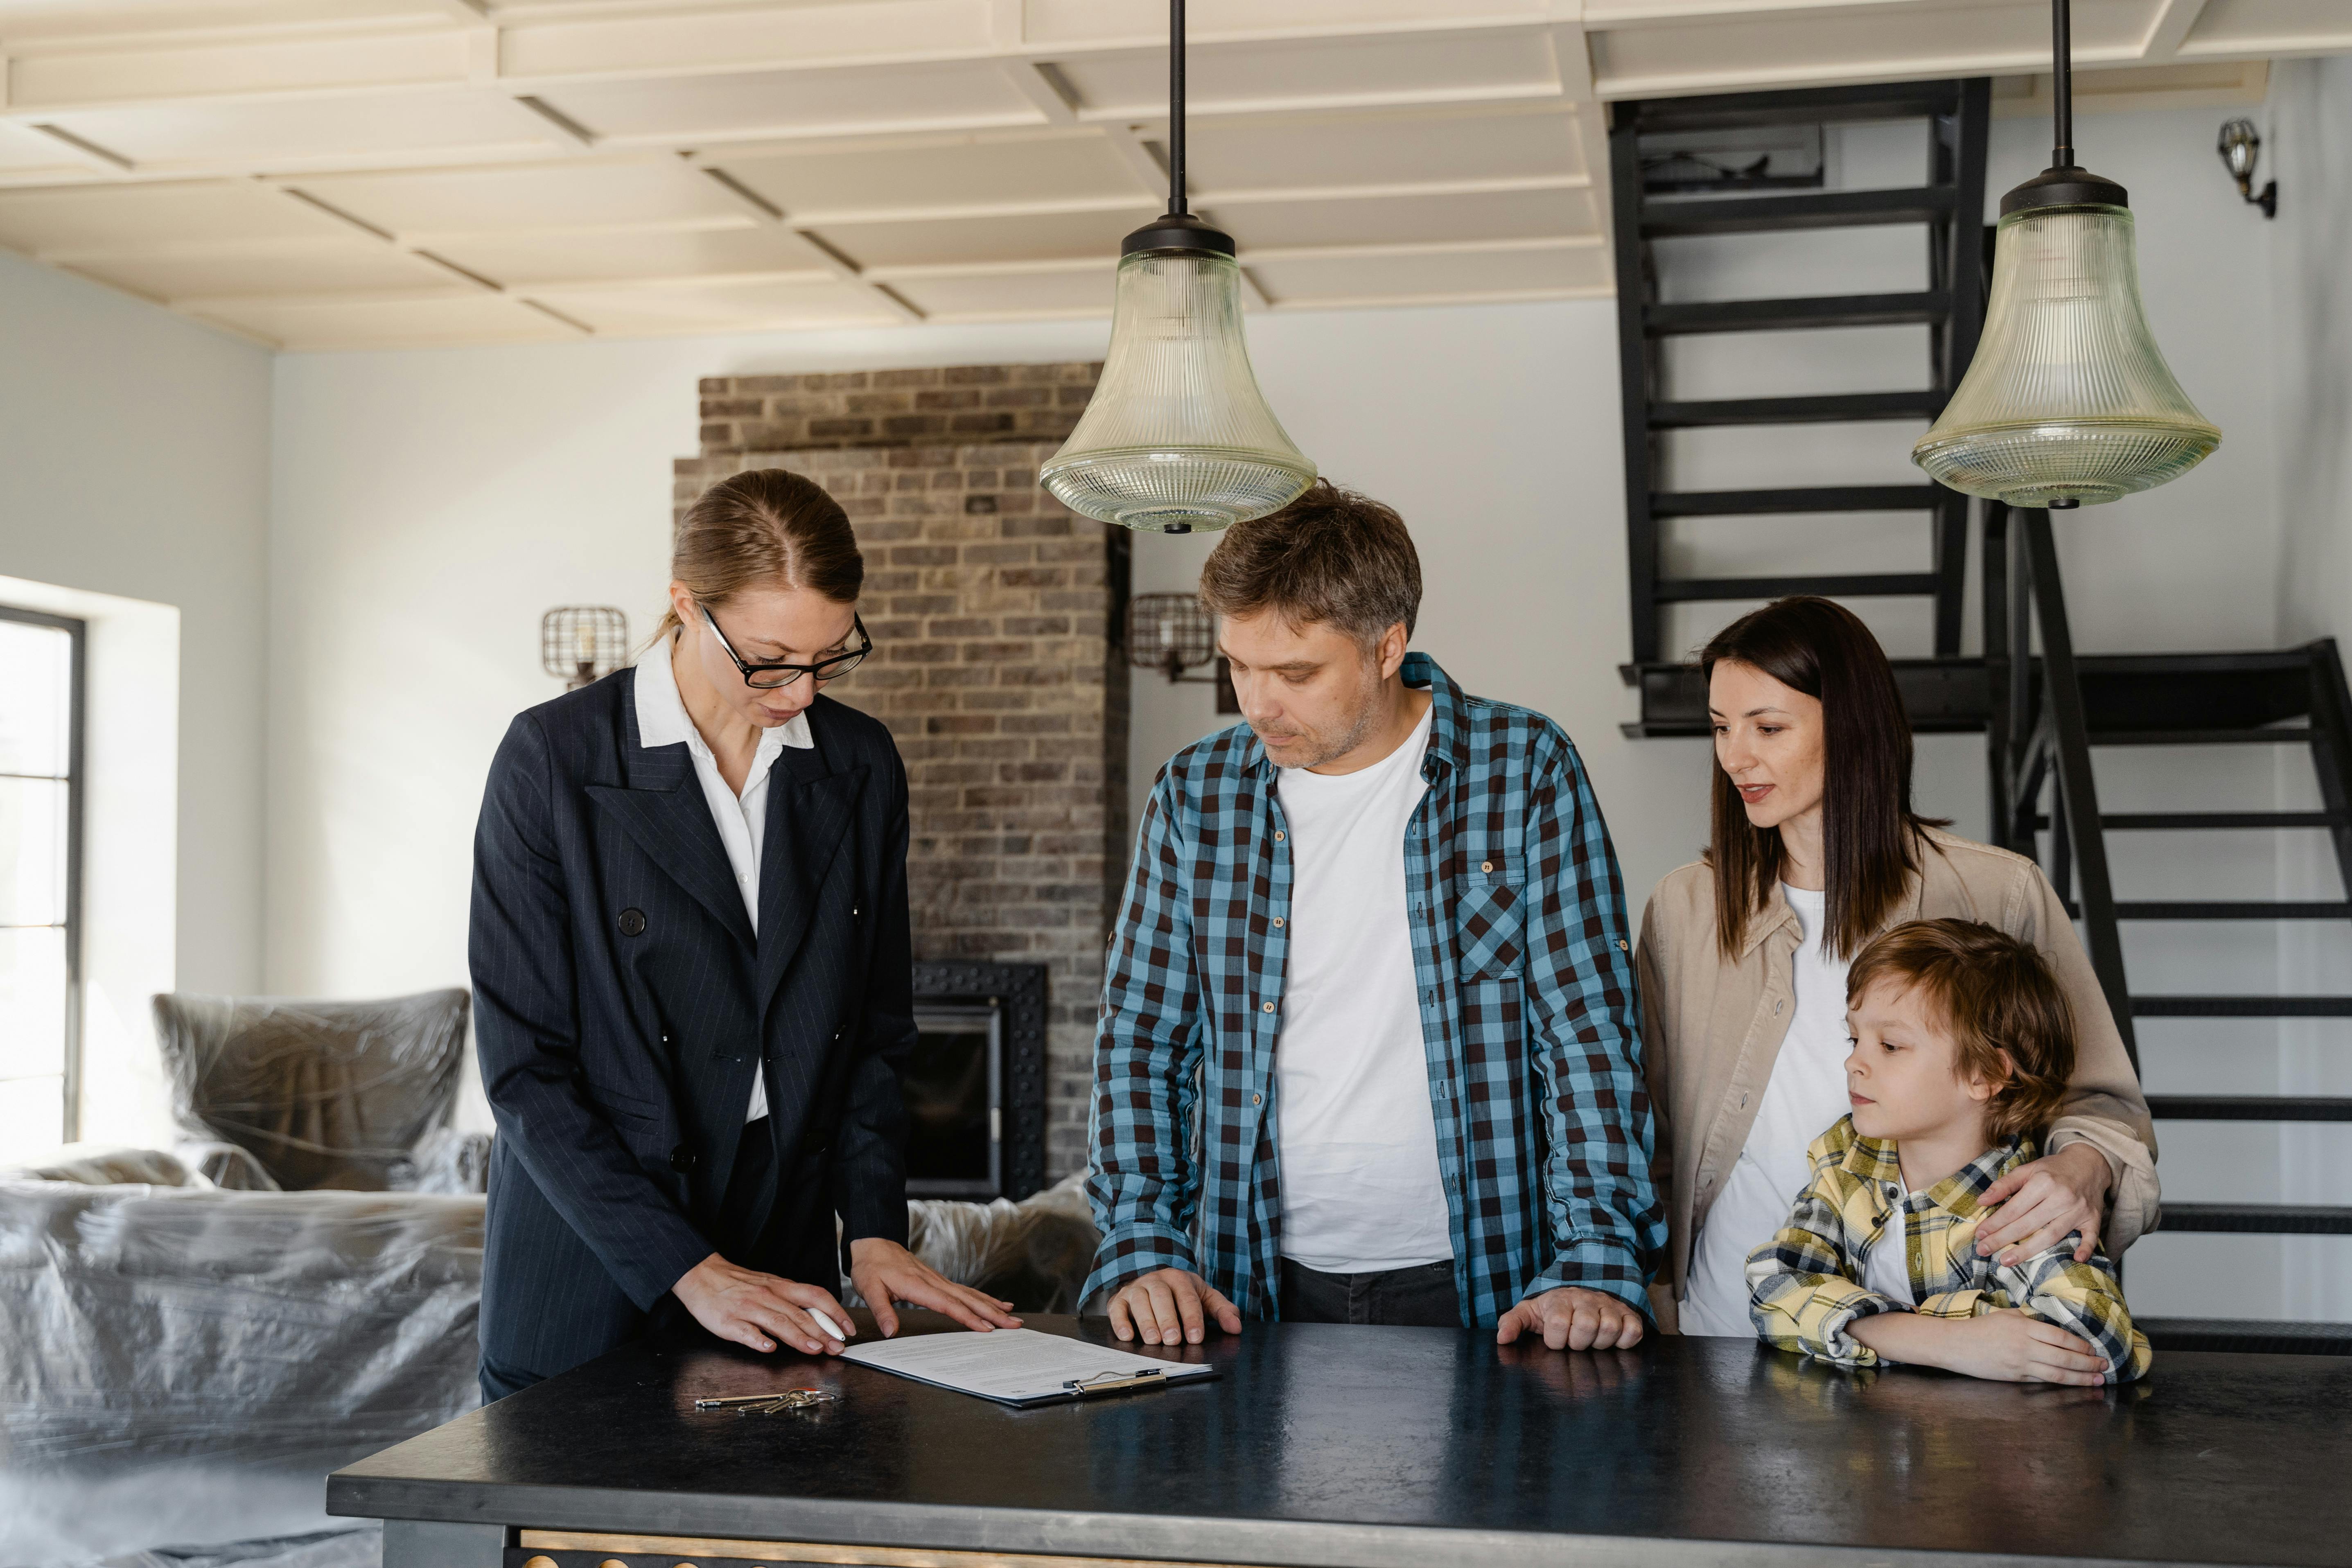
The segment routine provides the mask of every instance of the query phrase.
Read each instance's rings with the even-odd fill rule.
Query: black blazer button
[[[623,910],[618,917],[617,925],[623,936],[635,937],[643,933],[646,924],[644,913],[635,908]]]
[[[674,1171],[683,1173],[690,1170],[697,1163],[697,1156],[688,1144],[682,1142],[673,1149],[670,1155],[670,1165]]]

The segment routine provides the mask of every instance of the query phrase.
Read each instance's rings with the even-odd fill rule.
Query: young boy
[[[1748,1258],[1751,1319],[1766,1342],[1850,1367],[1895,1363],[1937,1366],[1981,1378],[2084,1384],[2129,1381],[2147,1372],[2152,1351],[2133,1324],[2111,1264],[2100,1254],[2076,1263],[2077,1237],[2007,1266],[1975,1255],[1980,1194],[2006,1172],[2036,1157],[2036,1140],[2060,1106],[2074,1064],[2073,1025],[2065,998],[2036,950],[1989,926],[1949,918],[1898,925],[1855,957],[1848,973],[1848,1019],[1854,1044],[1846,1067],[1853,1111],[1809,1146],[1811,1176],[1780,1232]]]

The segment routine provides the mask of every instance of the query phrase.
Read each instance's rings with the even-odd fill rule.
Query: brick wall
[[[1082,1165],[1093,1025],[1109,917],[1125,869],[1129,674],[1109,637],[1127,594],[1127,534],[1069,513],[1038,488],[1035,475],[1083,410],[1099,365],[1052,364],[706,379],[701,384],[704,453],[675,465],[679,510],[714,481],[747,468],[782,467],[818,480],[844,504],[868,562],[862,613],[877,655],[827,693],[888,723],[909,771],[914,942],[918,959],[992,958],[1045,963],[1050,968],[1047,1166],[1053,1179]]]

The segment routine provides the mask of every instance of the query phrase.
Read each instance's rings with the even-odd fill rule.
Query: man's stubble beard
[[[1340,737],[1322,747],[1306,762],[1290,765],[1309,769],[1318,767],[1352,752],[1365,742],[1378,720],[1378,697],[1382,684],[1376,674],[1362,689],[1359,706]]]

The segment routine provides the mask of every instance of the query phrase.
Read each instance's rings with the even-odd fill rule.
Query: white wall
[[[26,582],[12,597],[90,616],[91,700],[106,686],[106,711],[91,710],[88,838],[91,979],[85,1135],[140,1140],[166,1125],[160,1078],[133,1047],[147,1041],[146,990],[256,991],[262,975],[261,883],[269,356],[262,351],[74,278],[0,255],[0,575]],[[121,659],[136,656],[147,674],[121,672]]]
[[[2286,62],[2275,76],[2263,157],[2281,185],[2273,253],[2283,510],[2278,583],[2283,638],[2352,637],[2352,58]],[[2352,1129],[2338,1124],[2291,1128],[2283,1138],[2284,1194],[2288,1202],[2342,1204],[2352,1190]],[[2290,1021],[2282,1028],[2281,1092],[2352,1096],[2352,1061],[2342,1020]],[[2352,1241],[2290,1248],[2284,1278],[2287,1310],[2296,1315],[2338,1321],[2352,1317]],[[2282,943],[2279,987],[2285,992],[2352,994],[2352,954],[2341,926],[2332,922],[2290,931]],[[2345,881],[2326,851],[2301,844],[2281,852],[2279,896],[2309,899],[2344,898]],[[2306,763],[2281,758],[2280,805],[2290,808],[2316,805]]]

